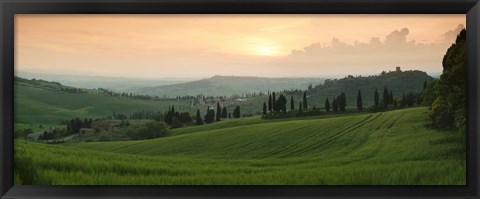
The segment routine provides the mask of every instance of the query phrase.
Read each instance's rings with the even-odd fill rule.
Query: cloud
[[[305,70],[311,69],[323,73],[333,73],[340,68],[344,71],[350,69],[357,71],[359,68],[368,73],[376,72],[384,70],[388,67],[392,69],[396,66],[403,66],[404,68],[417,69],[429,72],[438,72],[442,71],[441,60],[447,49],[455,39],[457,34],[465,27],[461,25],[440,35],[444,36],[444,41],[435,43],[424,44],[415,42],[415,40],[409,38],[410,29],[406,28],[395,30],[385,36],[383,41],[378,37],[372,37],[368,43],[355,42],[351,44],[346,43],[334,37],[329,43],[314,43],[305,47],[301,50],[292,50],[290,54],[284,59],[278,63],[286,66],[294,65]]]

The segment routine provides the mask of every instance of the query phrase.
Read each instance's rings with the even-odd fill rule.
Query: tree
[[[336,112],[338,111],[338,107],[337,100],[338,99],[334,98],[332,104],[333,111]]]
[[[304,109],[308,108],[307,99],[306,90],[303,95],[303,107]]]
[[[240,118],[240,114],[241,116],[240,111],[240,107],[238,106],[236,106],[235,110],[234,108],[233,117],[236,118]]]
[[[294,100],[292,95],[291,97],[290,106],[291,110],[292,110],[296,109],[294,107]]]
[[[329,112],[330,110],[330,103],[328,98],[326,98],[325,103],[325,108],[326,112]]]
[[[219,102],[217,102],[216,115],[216,121],[220,121],[221,117],[221,108],[219,104]]]
[[[379,104],[379,95],[377,89],[375,89],[374,96],[374,100],[375,106],[378,106]]]
[[[268,108],[269,112],[273,111],[272,110],[272,97],[273,96],[269,95]]]
[[[345,110],[346,106],[346,98],[345,93],[342,92],[341,95],[337,96],[336,100],[336,104],[337,104],[339,110],[343,112],[345,112],[346,108]]]
[[[263,115],[266,115],[267,113],[267,107],[266,103],[263,103]]]
[[[280,112],[286,112],[286,106],[287,102],[286,97],[282,94],[281,94],[276,102],[275,107],[275,111]]]
[[[275,112],[276,103],[276,99],[275,92],[272,92],[272,107]]]
[[[363,104],[362,99],[361,92],[362,91],[358,90],[357,97],[357,109],[358,111],[362,111],[363,109]]]
[[[208,124],[213,122],[215,119],[215,113],[213,109],[210,109],[210,107],[207,108],[207,113],[204,118],[204,122]]]
[[[393,102],[393,106],[395,107],[399,106],[398,105],[397,99],[394,99]]]
[[[402,107],[402,108],[406,106],[406,98],[404,93],[402,93],[402,98],[400,103],[400,107]]]
[[[199,125],[203,125],[204,124],[202,118],[201,118],[199,109],[197,109],[196,120],[196,124]]]
[[[226,119],[228,117],[228,113],[226,107],[223,107],[222,112],[222,118]]]
[[[127,132],[127,136],[128,136],[132,139],[136,140],[145,139],[149,139],[161,137],[165,135],[167,131],[167,124],[163,122],[156,122],[153,121],[146,123],[143,127],[137,130],[130,130]]]
[[[383,95],[383,106],[386,107],[388,106],[389,102],[389,92],[387,88],[385,87],[384,86]]]
[[[299,104],[299,114],[302,114],[303,112],[303,107],[301,101]]]

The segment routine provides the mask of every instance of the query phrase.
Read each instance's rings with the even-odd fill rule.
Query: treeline
[[[240,106],[236,106],[233,112],[233,114],[228,112],[226,108],[227,107],[221,107],[219,102],[217,102],[217,106],[216,111],[208,106],[206,114],[203,120],[200,114],[200,110],[197,110],[197,113],[195,119],[195,123],[198,125],[202,125],[205,123],[207,124],[212,123],[215,121],[221,121],[222,119],[233,118],[240,118]]]
[[[73,118],[67,123],[67,128],[65,129],[69,132],[77,133],[79,132],[81,128],[92,128],[92,126],[93,120],[90,118],[86,118],[83,120],[82,120],[79,118]]]
[[[268,102],[263,103],[263,108],[262,112],[264,118],[278,118],[296,116],[318,115],[323,112],[315,106],[311,107],[307,96],[307,91],[304,90],[302,100],[296,108],[293,94],[290,98],[290,111],[287,111],[286,105],[288,104],[286,97],[281,93],[277,100],[275,91],[269,94]],[[375,89],[373,94],[374,104],[368,108],[368,111],[374,112],[387,110],[389,108],[403,108],[409,106],[419,105],[422,104],[423,98],[422,92],[418,93],[411,92],[406,95],[402,92],[402,97],[399,99],[394,98],[393,91],[389,89],[385,86],[381,97],[377,89]],[[340,93],[340,94],[332,98],[332,102],[328,97],[325,99],[323,108],[325,112],[346,112],[347,102],[347,97],[344,91]],[[356,107],[357,111],[364,111],[364,104],[361,91],[359,88],[356,98]],[[426,89],[427,82],[424,82],[423,90]],[[298,114],[285,114],[288,112],[295,112]]]

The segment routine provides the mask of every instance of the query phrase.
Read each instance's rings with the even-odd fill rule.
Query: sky
[[[16,14],[15,19],[15,71],[20,72],[28,72],[126,77],[163,78],[203,78],[220,75],[275,77],[322,77],[377,74],[383,71],[395,70],[396,65],[405,70],[421,70],[430,73],[441,73],[442,69],[441,61],[448,47],[453,43],[458,32],[466,26],[466,15],[57,15]]]

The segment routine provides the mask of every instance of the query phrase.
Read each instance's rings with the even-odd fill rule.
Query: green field
[[[465,185],[466,181],[465,135],[461,133],[434,130],[427,127],[426,108],[411,108],[380,113],[369,113],[329,117],[325,116],[272,120],[267,120],[256,117],[221,122],[195,127],[188,127],[172,130],[168,137],[142,141],[99,142],[50,145],[17,140],[15,144],[15,184],[81,185],[142,184],[196,185],[200,184],[245,185],[253,184],[298,185],[432,185]]]

